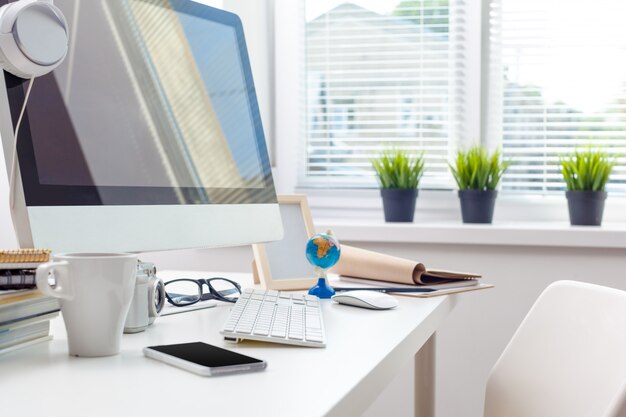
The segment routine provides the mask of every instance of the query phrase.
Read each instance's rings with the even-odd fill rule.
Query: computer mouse
[[[397,307],[398,301],[393,296],[377,291],[358,290],[354,291],[349,291],[337,293],[336,295],[332,296],[332,300],[338,303],[359,307],[378,310],[391,309]]]

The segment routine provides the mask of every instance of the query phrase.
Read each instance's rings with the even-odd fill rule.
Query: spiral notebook
[[[46,249],[17,249],[13,250],[0,250],[0,290],[27,290],[35,288],[35,272],[37,267],[43,263],[48,262],[50,258],[51,251]],[[0,300],[11,294],[3,291],[0,294]]]
[[[13,250],[0,250],[0,270],[14,270],[35,269],[42,263],[48,262],[50,257],[51,251],[47,249],[17,249]]]

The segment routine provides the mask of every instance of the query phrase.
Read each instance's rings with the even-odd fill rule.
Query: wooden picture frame
[[[253,274],[255,278],[255,282],[259,282],[265,289],[280,290],[299,290],[311,288],[317,281],[313,266],[308,263],[305,256],[305,247],[308,239],[315,234],[315,230],[306,195],[279,195],[278,199],[283,223],[284,236],[281,241],[252,245],[254,257],[253,268]]]

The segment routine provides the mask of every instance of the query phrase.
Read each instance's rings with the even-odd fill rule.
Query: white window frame
[[[275,182],[279,193],[306,192],[315,215],[325,218],[351,218],[380,219],[382,205],[378,190],[330,189],[302,187],[300,163],[305,157],[304,150],[305,119],[301,94],[304,80],[304,13],[303,0],[274,0],[274,85],[273,108]],[[486,99],[488,92],[489,27],[481,22],[489,22],[489,0],[468,1],[465,6],[465,43],[464,78],[465,90],[463,132],[460,143],[468,144],[480,138],[486,138]],[[498,198],[495,221],[531,221],[536,222],[555,221],[568,222],[567,204],[564,195],[501,194]],[[415,221],[458,221],[460,214],[457,193],[449,190],[420,190]],[[626,222],[626,198],[609,196],[605,213],[605,222]],[[482,143],[492,148],[500,143],[486,143]]]

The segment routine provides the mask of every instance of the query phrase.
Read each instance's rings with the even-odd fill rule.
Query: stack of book
[[[50,251],[46,250],[25,249],[21,250],[0,251],[0,354],[31,345],[40,342],[50,340],[50,320],[57,316],[60,308],[57,299],[45,296],[36,289],[35,280],[35,271],[38,265],[49,260]]]

